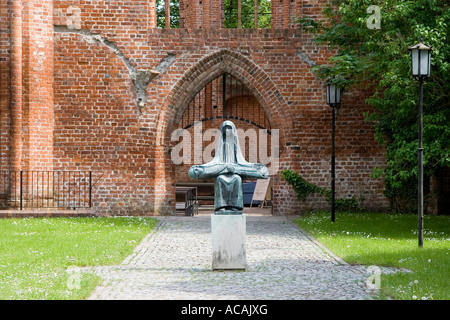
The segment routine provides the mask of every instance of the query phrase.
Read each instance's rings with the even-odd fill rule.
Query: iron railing
[[[0,171],[0,209],[6,209],[13,208],[22,210],[30,208],[44,208],[67,209],[88,208],[92,208],[92,203],[93,171],[12,171]]]

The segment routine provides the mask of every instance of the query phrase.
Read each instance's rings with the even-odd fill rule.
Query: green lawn
[[[335,254],[351,264],[400,267],[410,269],[412,273],[398,273],[381,276],[381,288],[382,296],[389,296],[395,299],[420,300],[450,300],[450,216],[424,216],[424,247],[419,249],[417,231],[418,227],[417,216],[410,214],[356,213],[336,213],[336,221],[332,224],[329,212],[308,213],[295,221],[299,226],[308,232]]]
[[[136,217],[117,217],[113,218],[60,218],[8,219],[0,220],[0,300],[27,299],[85,299],[100,282],[100,278],[90,273],[78,273],[76,277],[71,271],[71,266],[94,266],[118,264],[133,251],[136,246],[156,225],[156,219]],[[77,276],[81,274],[81,279]]]
[[[101,280],[93,274],[82,273],[81,282],[72,284],[70,266],[94,266],[119,264],[156,225],[156,219],[136,217],[131,218],[116,217],[114,218],[88,218],[10,219],[0,220],[0,299],[86,299]],[[382,266],[391,266],[411,269],[413,273],[399,273],[381,276],[381,288],[383,293],[397,299],[427,299],[450,300],[450,216],[425,216],[424,225],[424,248],[417,248],[417,217],[413,215],[395,215],[375,213],[337,213],[335,223],[331,223],[329,212],[305,214],[295,222],[336,254],[349,263]]]

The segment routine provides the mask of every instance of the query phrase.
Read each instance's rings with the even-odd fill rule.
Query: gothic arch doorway
[[[160,214],[173,214],[175,207],[175,191],[177,183],[184,181],[192,181],[188,176],[188,168],[195,163],[191,160],[189,164],[175,164],[173,160],[174,149],[184,140],[182,136],[174,140],[173,135],[176,130],[188,127],[184,132],[188,132],[194,141],[194,130],[200,126],[191,125],[196,122],[194,120],[186,121],[182,124],[182,119],[194,98],[200,92],[212,82],[227,73],[237,79],[247,90],[248,94],[259,103],[259,107],[263,109],[265,117],[269,120],[267,125],[263,125],[259,120],[253,121],[254,117],[246,116],[241,120],[239,114],[226,114],[225,116],[234,117],[233,121],[238,129],[253,128],[257,134],[266,134],[266,138],[272,140],[278,140],[278,150],[279,158],[277,162],[280,168],[285,165],[286,150],[285,146],[290,140],[290,129],[293,124],[290,116],[288,103],[283,96],[268,74],[252,60],[238,52],[226,49],[223,49],[209,53],[185,70],[183,74],[177,78],[167,95],[159,110],[154,144],[152,165],[154,169],[153,182],[154,189],[152,199],[155,210]],[[218,114],[218,118],[213,119],[203,116],[197,122],[201,124],[202,131],[206,136],[202,143],[191,143],[195,146],[205,147],[214,142],[214,138],[207,136],[208,128],[215,129],[219,128],[224,119],[219,118],[224,116]],[[276,166],[271,170],[272,165],[268,165],[269,173],[272,177],[274,193],[278,193],[280,184]],[[272,142],[267,148],[269,155],[273,147]],[[246,148],[248,148],[250,137],[246,137]],[[274,205],[274,214],[277,214],[277,205]],[[251,162],[261,162],[256,160],[245,158]],[[192,157],[199,153],[195,153],[192,146]],[[200,157],[202,164],[207,160]],[[275,196],[274,203],[279,202]],[[238,100],[243,98],[233,97]]]
[[[244,83],[229,73],[224,72],[201,88],[188,103],[178,124],[178,129],[182,130],[183,142],[175,141],[179,147],[171,146],[177,155],[183,158],[182,163],[177,163],[174,167],[176,186],[196,185],[197,198],[200,208],[212,208],[214,191],[213,181],[192,181],[188,176],[188,171],[191,165],[209,162],[215,154],[216,135],[222,122],[228,119],[234,122],[238,130],[241,149],[247,161],[264,163],[272,151],[271,126],[270,120],[258,100]],[[248,206],[251,204],[253,189],[257,181],[244,181],[244,204]],[[183,203],[186,195],[182,191],[176,197],[177,209],[182,210],[187,207]],[[181,156],[179,150],[183,148]],[[270,211],[270,207],[265,210]]]

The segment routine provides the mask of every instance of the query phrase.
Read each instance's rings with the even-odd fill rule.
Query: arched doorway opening
[[[284,184],[280,181],[278,171],[283,167],[289,166],[289,149],[284,147],[290,143],[290,129],[293,125],[293,119],[290,115],[288,103],[283,96],[268,74],[252,60],[238,52],[226,49],[222,49],[210,53],[200,59],[193,65],[186,69],[182,76],[177,77],[176,83],[171,87],[166,98],[159,109],[154,146],[152,153],[153,181],[152,205],[158,214],[175,214],[175,188],[177,181],[181,182],[180,171],[180,164],[174,161],[174,155],[184,153],[176,148],[180,146],[180,141],[184,141],[183,135],[174,138],[174,134],[180,126],[181,120],[187,108],[198,92],[213,80],[221,76],[225,73],[229,73],[239,80],[259,103],[270,122],[270,135],[267,130],[256,127],[255,132],[260,132],[270,136],[271,140],[276,140],[279,147],[277,151],[279,168],[271,171],[272,166],[268,166],[269,173],[272,177],[274,196],[274,215],[278,214],[279,204],[281,198],[276,195],[283,190]],[[193,126],[182,132],[189,132],[191,140],[195,138],[193,130],[201,126]],[[212,128],[219,128],[222,121],[216,118],[216,123],[209,126]],[[249,122],[236,120],[235,124],[239,129],[239,124]],[[202,155],[200,163],[205,163],[201,152],[190,155]],[[208,138],[205,126],[203,126],[204,138]],[[272,143],[268,149],[267,154],[274,148]],[[196,144],[193,140],[192,145],[202,146],[204,144]],[[191,164],[185,165],[186,169],[193,164],[191,159]],[[183,170],[186,177],[188,170]],[[208,121],[199,122],[203,125]],[[212,138],[206,142],[211,143]],[[211,149],[206,149],[206,154]],[[246,160],[253,162],[250,158]]]
[[[230,120],[234,122],[238,131],[242,151],[246,160],[250,162],[256,162],[267,164],[269,158],[274,156],[272,149],[272,129],[270,120],[258,100],[247,86],[231,74],[224,72],[197,91],[186,107],[178,125],[176,137],[171,140],[176,143],[172,147],[172,158],[179,157],[175,162],[175,181],[177,186],[196,186],[197,202],[202,209],[210,210],[213,204],[213,197],[214,193],[213,180],[193,181],[187,176],[190,165],[205,163],[211,160],[215,153],[216,137],[218,129],[223,121]],[[244,205],[250,206],[261,204],[257,201],[252,201],[252,197],[257,181],[244,181]],[[184,210],[188,204],[184,203],[186,196],[184,192],[179,192],[177,199],[177,210]],[[267,190],[267,198],[266,205],[270,204],[270,186]],[[176,139],[182,136],[182,141]]]

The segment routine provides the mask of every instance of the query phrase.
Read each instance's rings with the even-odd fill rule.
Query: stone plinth
[[[238,215],[223,215],[211,214],[211,221],[212,245],[213,254],[212,270],[245,270],[246,262],[246,216],[242,214]]]

